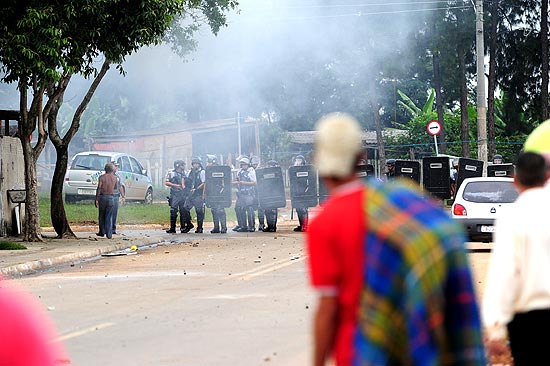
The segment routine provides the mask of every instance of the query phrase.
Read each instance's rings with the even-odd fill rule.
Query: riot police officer
[[[265,208],[264,210],[267,223],[267,227],[260,229],[264,232],[276,232],[276,228],[278,213],[278,209],[276,208]],[[267,166],[270,167],[277,167],[279,166],[278,162],[274,160],[271,160],[267,162]]]
[[[258,194],[257,189],[256,192],[254,208],[256,212],[257,211],[258,220],[259,224],[258,229],[260,231],[265,229],[265,210],[261,207],[259,207]],[[250,160],[252,167],[255,171],[257,170],[260,164],[260,158],[257,156],[252,156]]]
[[[240,168],[236,179],[233,183],[237,185],[237,199],[235,209],[237,215],[238,227],[235,231],[240,232],[244,232],[248,231],[251,232],[255,231],[254,210],[254,201],[256,193],[255,187],[256,183],[256,175],[254,170],[250,165],[249,158],[243,157],[239,160]]]
[[[170,187],[170,195],[169,199],[170,211],[170,228],[165,232],[170,233],[176,233],[175,227],[176,227],[177,216],[179,210],[181,233],[186,232],[187,228],[187,224],[190,219],[188,210],[185,207],[184,181],[185,177],[184,171],[185,163],[183,160],[176,160],[174,163],[174,169],[169,171],[165,179],[165,185]]]
[[[226,218],[226,212],[224,207],[220,205],[216,205],[211,207],[212,216],[213,220],[214,227],[211,231],[212,234],[217,233],[223,233],[221,234],[227,233]],[[217,159],[215,155],[210,155],[210,153],[207,157],[207,166],[219,166]]]
[[[198,157],[193,157],[191,161],[192,167],[187,176],[187,180],[190,191],[185,205],[188,210],[194,207],[197,217],[197,227],[194,233],[203,233],[203,223],[205,214],[204,205],[205,172],[202,166],[202,160]]]
[[[385,174],[386,176],[386,180],[390,180],[395,178],[395,166],[396,160],[394,159],[388,159],[386,162],[386,166],[387,170]]]
[[[500,154],[495,154],[493,158],[493,164],[502,164],[504,163],[503,156]]]
[[[307,206],[302,208],[296,208],[296,212],[298,217],[299,222],[299,226],[295,227],[292,231],[301,232],[305,232],[307,227],[308,217],[308,210]],[[305,157],[302,155],[297,155],[293,160],[293,165],[296,166],[303,166],[307,164]]]

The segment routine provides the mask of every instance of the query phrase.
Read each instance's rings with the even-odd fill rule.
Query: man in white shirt
[[[548,165],[543,156],[537,153],[525,152],[518,157],[514,182],[521,193],[508,214],[496,220],[495,238],[487,276],[485,292],[483,297],[482,314],[488,340],[487,347],[490,356],[503,352],[503,341],[508,336],[515,366],[532,365],[541,365],[547,362],[547,338],[538,336],[537,329],[550,329],[550,250],[550,229],[548,225],[548,207],[550,207],[550,192],[544,185],[549,176]]]

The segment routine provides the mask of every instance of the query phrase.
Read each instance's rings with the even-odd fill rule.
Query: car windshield
[[[72,162],[71,169],[76,170],[97,170],[101,171],[104,170],[105,165],[111,161],[111,156],[97,155],[93,155],[77,155]]]
[[[471,182],[466,184],[463,194],[464,200],[479,203],[510,203],[515,201],[519,194],[512,181],[480,181],[476,182]]]

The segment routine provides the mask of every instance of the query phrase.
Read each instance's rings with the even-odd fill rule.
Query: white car
[[[513,178],[501,177],[476,177],[474,178],[468,178],[463,181],[457,192],[451,211],[452,217],[460,222],[463,226],[470,240],[488,242],[492,241],[492,236],[495,227],[494,225],[495,219],[505,212],[510,209],[510,205],[515,201],[519,193],[513,182]]]
[[[126,197],[126,201],[141,201],[148,204],[152,203],[153,199],[153,194],[152,181],[148,176],[146,171],[136,158],[125,153],[97,151],[79,153],[74,156],[65,177],[64,185],[65,199],[66,203],[73,203],[79,200],[86,200],[94,199],[96,191],[99,176],[104,173],[105,164],[115,160],[119,165],[118,172],[121,177],[125,187]]]

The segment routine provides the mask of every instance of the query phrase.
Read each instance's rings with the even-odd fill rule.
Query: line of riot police
[[[273,232],[277,230],[278,209],[286,207],[285,177],[282,169],[276,161],[270,160],[262,167],[258,158],[242,156],[237,159],[238,169],[235,173],[230,166],[219,164],[215,155],[207,155],[207,164],[204,168],[200,157],[193,157],[191,161],[192,168],[186,173],[184,160],[174,161],[174,168],[166,175],[166,184],[170,189],[170,226],[167,233],[175,233],[178,213],[180,217],[180,232],[187,233],[194,227],[191,218],[190,210],[194,207],[197,218],[197,227],[194,233],[202,233],[206,206],[211,210],[214,224],[211,233],[227,233],[226,209],[232,207],[233,191],[236,191],[235,212],[238,224],[232,230],[239,232],[256,232],[256,211],[258,219],[258,231]],[[451,158],[447,156],[424,157],[421,161],[388,159],[386,165],[385,179],[389,180],[399,177],[406,177],[422,185],[424,189],[440,199],[450,199],[465,178],[483,175],[483,161],[465,158]],[[287,172],[290,189],[290,199],[292,208],[297,213],[299,224],[293,231],[306,231],[309,213],[309,209],[323,203],[328,197],[325,187],[319,182],[316,169],[301,155],[296,155]],[[488,176],[513,176],[514,166],[496,161],[487,167]],[[364,160],[360,160],[356,168],[358,176],[367,179],[375,177],[375,167]]]

